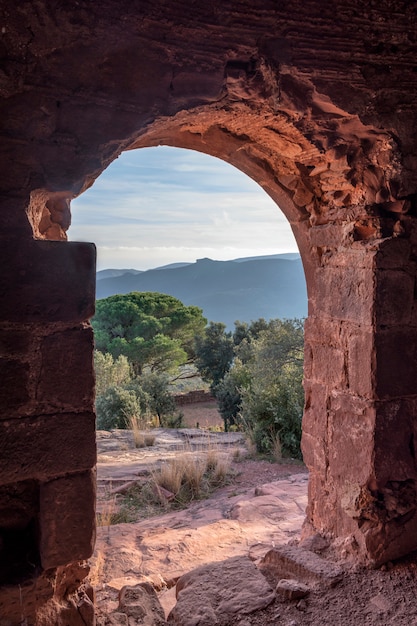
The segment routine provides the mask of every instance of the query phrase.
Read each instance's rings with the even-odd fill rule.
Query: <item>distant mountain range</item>
[[[235,320],[250,322],[261,317],[266,319],[277,318],[299,318],[307,316],[307,299],[304,273],[300,257],[295,253],[243,258],[230,261],[216,261],[206,258],[197,260],[196,263],[176,263],[146,271],[131,269],[122,270],[108,269],[97,272],[97,300],[115,294],[122,294],[134,291],[151,291],[169,294],[179,298],[184,304],[200,306],[207,320],[224,322],[229,329],[233,329]]]

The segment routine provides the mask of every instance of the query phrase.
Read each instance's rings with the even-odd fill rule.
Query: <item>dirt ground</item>
[[[333,589],[321,584],[312,588],[307,597],[301,600],[281,601],[277,598],[268,608],[247,615],[226,619],[215,626],[389,626],[417,626],[417,553],[397,562],[388,564],[377,570],[359,568],[348,562],[337,562],[343,569],[342,579]],[[299,491],[306,468],[295,462],[271,463],[263,460],[245,459],[241,456],[235,464],[236,475],[232,483],[216,491],[211,498],[203,503],[193,502],[188,511],[181,511],[176,519],[173,513],[137,525],[145,542],[148,534],[155,542],[160,528],[162,540],[170,541],[170,531],[175,542],[175,531],[186,529],[188,515],[192,534],[192,524],[201,534],[201,528],[210,526],[196,521],[199,515],[213,516],[213,510],[225,511],[224,506],[234,499],[238,502],[252,495],[255,489],[270,483],[285,484],[286,496],[291,500],[292,483]],[[99,462],[98,467],[99,485],[109,484],[114,475],[116,486],[140,473],[153,455],[155,463],[167,448],[170,454],[178,454],[168,434],[161,433],[164,446],[146,451],[148,457],[140,458],[140,453],[126,449],[126,433],[113,444],[104,437],[99,445]],[[187,426],[195,428],[196,424],[214,426],[222,421],[213,406],[189,405],[182,408]],[[98,545],[103,558],[109,549],[108,560],[111,565],[111,545],[113,541],[115,551],[120,550],[117,543],[122,538],[125,542],[134,525],[121,524],[110,529],[99,529]],[[104,579],[97,586],[97,597],[100,615],[108,609],[115,610],[117,595],[113,582],[108,585]],[[300,534],[303,515],[301,510],[296,530],[292,529],[288,536],[291,543],[297,544]],[[163,546],[154,544],[147,548],[154,550],[154,554],[160,554]],[[233,441],[233,448],[244,445],[242,441]],[[130,569],[125,575],[132,575],[132,561],[125,569]],[[329,551],[325,558],[336,560],[334,555]],[[274,587],[278,581],[269,579],[270,584]],[[120,560],[116,556],[115,562],[120,567]],[[111,578],[110,564],[107,578]],[[220,442],[224,434],[218,433]],[[171,546],[173,555],[176,546]],[[243,586],[251,581],[242,581]],[[223,438],[223,444],[227,447],[227,442]]]

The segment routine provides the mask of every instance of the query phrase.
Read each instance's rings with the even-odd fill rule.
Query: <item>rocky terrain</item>
[[[219,456],[229,457],[233,477],[207,499],[194,501],[186,508],[173,510],[167,506],[166,512],[131,523],[99,526],[95,555],[91,561],[90,579],[95,588],[98,626],[168,624],[186,626],[265,626],[269,624],[291,626],[417,624],[417,605],[415,598],[417,563],[413,557],[398,563],[390,563],[378,570],[368,570],[352,565],[349,559],[349,545],[339,547],[337,554],[323,538],[317,536],[300,541],[307,500],[307,473],[304,466],[293,462],[279,463],[251,459],[245,456],[245,442],[240,434],[212,432],[189,428],[180,430],[156,429],[154,445],[136,450],[130,431],[98,432],[98,510],[102,512],[110,502],[119,502],[130,485],[146,480],[158,465],[178,455],[203,455],[214,448]]]

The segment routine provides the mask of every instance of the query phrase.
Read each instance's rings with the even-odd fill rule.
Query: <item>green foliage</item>
[[[97,425],[98,429],[129,428],[132,416],[148,422],[154,415],[158,417],[159,424],[164,427],[181,427],[183,416],[177,412],[175,402],[169,391],[169,381],[168,376],[150,373],[130,380],[122,386],[107,388],[96,400]]]
[[[145,407],[141,406],[141,400],[145,400],[144,396],[139,397],[135,391],[120,387],[110,387],[101,395],[96,399],[97,427],[99,429],[108,430],[114,428],[127,428],[129,424],[129,420],[134,416],[140,416]]]
[[[233,336],[234,350],[233,364],[217,383],[214,389],[226,430],[239,425],[248,432],[260,453],[271,453],[278,439],[284,455],[300,458],[301,422],[304,400],[302,384],[303,368],[303,323],[299,320],[272,320],[268,322],[261,319],[249,324],[236,322]],[[206,362],[211,363],[207,357]]]
[[[131,369],[128,360],[124,355],[121,355],[115,360],[110,353],[103,353],[95,349],[94,356],[94,363],[96,378],[96,395],[99,396],[103,394],[110,387],[122,386],[130,381],[131,377]]]
[[[225,431],[228,431],[240,421],[239,416],[242,402],[241,389],[248,385],[250,381],[250,376],[247,368],[243,367],[239,359],[235,359],[233,366],[216,387],[216,398],[218,402],[219,410],[223,418]]]
[[[301,458],[300,444],[301,432],[301,423],[304,401],[304,395],[302,386],[303,370],[303,326],[300,320],[272,320],[266,329],[259,332],[258,338],[251,341],[252,356],[245,366],[250,378],[250,383],[240,387],[241,399],[240,417],[244,425],[253,436],[258,452],[270,452],[276,439],[280,441],[284,455]]]
[[[176,423],[172,419],[176,411],[175,401],[169,391],[169,380],[167,376],[153,373],[142,375],[142,377],[137,381],[148,398],[148,406],[149,412],[153,415],[157,415],[159,422],[162,427],[170,427],[172,423]]]
[[[203,380],[209,382],[213,392],[229,370],[233,360],[233,340],[231,334],[225,331],[226,324],[210,322],[203,335],[196,337],[195,345],[196,361],[196,365]]]
[[[126,356],[133,367],[135,375],[140,375],[146,366],[151,372],[171,371],[194,357],[194,336],[202,333],[206,323],[202,310],[194,306],[186,306],[176,298],[165,294],[146,292],[133,292],[128,294],[111,296],[97,302],[95,316],[92,321],[97,350],[110,353],[113,357]]]

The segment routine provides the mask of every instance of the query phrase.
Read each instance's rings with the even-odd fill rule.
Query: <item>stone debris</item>
[[[119,595],[119,605],[118,610],[107,616],[105,626],[163,626],[166,624],[164,612],[153,587],[148,583],[142,583],[134,586],[126,586],[121,589]]]
[[[308,550],[316,553],[320,553],[324,551],[329,548],[330,544],[328,540],[318,533],[317,533],[305,538],[301,540],[299,546],[305,550]]]
[[[267,553],[260,563],[260,568],[267,570],[277,577],[287,577],[292,576],[306,583],[323,583],[330,587],[334,586],[342,579],[342,571],[339,566],[326,560],[314,553],[294,546],[286,545],[282,545],[274,548]]]
[[[369,607],[370,611],[382,614],[389,612],[392,609],[392,605],[386,597],[382,594],[378,594],[371,598],[369,602]]]
[[[265,608],[275,599],[275,594],[264,577],[250,560],[246,557],[234,557],[223,562],[204,565],[182,576],[177,583],[177,603],[167,618],[168,623],[180,626],[212,626],[225,624],[232,618],[247,615],[260,609]]]
[[[105,626],[129,626],[128,617],[125,613],[122,613],[117,611],[107,616],[106,617]]]
[[[282,579],[277,583],[276,591],[278,596],[285,600],[299,600],[306,597],[309,594],[310,590],[308,586],[296,580],[292,579]]]

